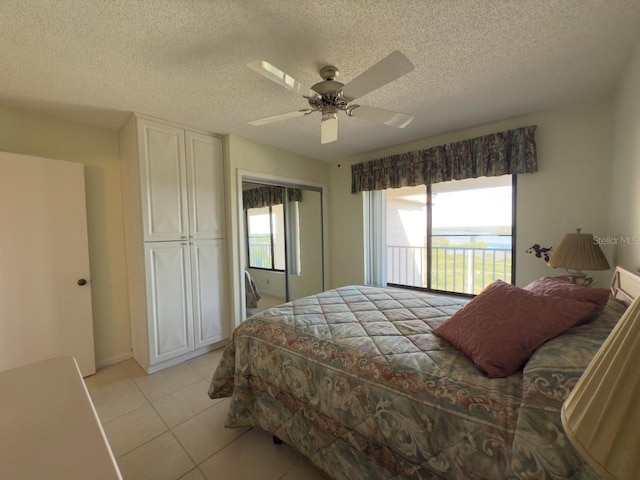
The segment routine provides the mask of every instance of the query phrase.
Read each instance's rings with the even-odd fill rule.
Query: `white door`
[[[191,297],[191,284],[189,258],[189,248],[186,242],[156,242],[145,244],[147,301],[150,361],[151,365],[173,358],[193,350],[192,308]]]
[[[189,199],[189,216],[190,234],[192,239],[211,239],[224,237],[225,231],[223,160],[222,141],[217,137],[186,131],[185,135],[186,143],[186,159]]]
[[[0,371],[57,356],[66,355],[75,357],[84,377],[95,372],[94,346],[83,164],[0,152],[0,224],[3,228],[0,237]]]
[[[139,145],[141,196],[144,227],[144,241],[166,241],[186,239],[188,234],[187,182],[186,177],[184,137],[184,130],[139,119],[138,140]]]
[[[195,349],[229,338],[229,321],[226,308],[226,277],[225,240],[204,240],[192,242],[191,248],[191,258],[195,336]]]

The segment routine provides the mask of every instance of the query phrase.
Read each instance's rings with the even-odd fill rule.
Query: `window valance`
[[[518,129],[510,130],[421,150],[394,155],[352,165],[352,193],[420,185],[487,176],[497,176],[511,174],[532,173],[537,171],[536,147],[534,133],[537,126],[529,126]]]
[[[243,191],[243,209],[255,208],[259,208],[271,205],[282,204],[283,202],[283,193],[285,189],[284,187],[276,186],[270,186],[266,185],[261,187]],[[288,199],[290,202],[301,201],[302,195],[301,189],[295,188],[287,188],[288,195]]]

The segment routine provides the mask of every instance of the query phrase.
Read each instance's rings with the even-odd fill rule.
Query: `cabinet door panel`
[[[188,352],[193,350],[192,310],[191,303],[191,280],[189,260],[189,251],[186,243],[176,242],[145,244],[149,340],[150,358],[150,364],[154,364]]]
[[[165,241],[186,239],[188,234],[187,182],[186,175],[183,130],[146,121],[140,120],[139,138],[140,152],[140,167],[141,191],[145,241]]]
[[[220,139],[212,136],[186,131],[185,137],[186,141],[187,175],[189,188],[189,213],[190,235],[192,239],[211,239],[224,237],[225,224],[223,164],[222,143]]]
[[[226,275],[225,244],[224,240],[205,240],[193,242],[191,246],[192,283],[193,289],[195,344],[196,349],[222,340],[229,337],[229,321],[226,308]]]

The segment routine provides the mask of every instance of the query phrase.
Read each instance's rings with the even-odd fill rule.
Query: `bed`
[[[589,322],[573,328],[541,345],[516,373],[505,378],[490,378],[478,371],[473,362],[445,340],[433,334],[433,330],[466,305],[468,299],[399,289],[351,286],[331,290],[272,308],[248,319],[236,329],[212,379],[209,394],[212,398],[231,397],[227,427],[260,427],[292,446],[333,479],[594,479],[598,478],[568,442],[563,432],[559,412],[563,402],[592,357],[624,311],[629,299],[640,293],[638,277],[617,268],[612,285],[612,294],[602,312]]]

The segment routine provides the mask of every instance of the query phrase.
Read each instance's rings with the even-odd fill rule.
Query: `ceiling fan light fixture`
[[[322,107],[321,136],[321,143],[323,144],[335,142],[338,138],[338,109],[334,106],[328,106]]]
[[[322,110],[322,121],[329,121],[327,120],[337,119],[338,111],[338,109],[334,106],[325,106]]]

